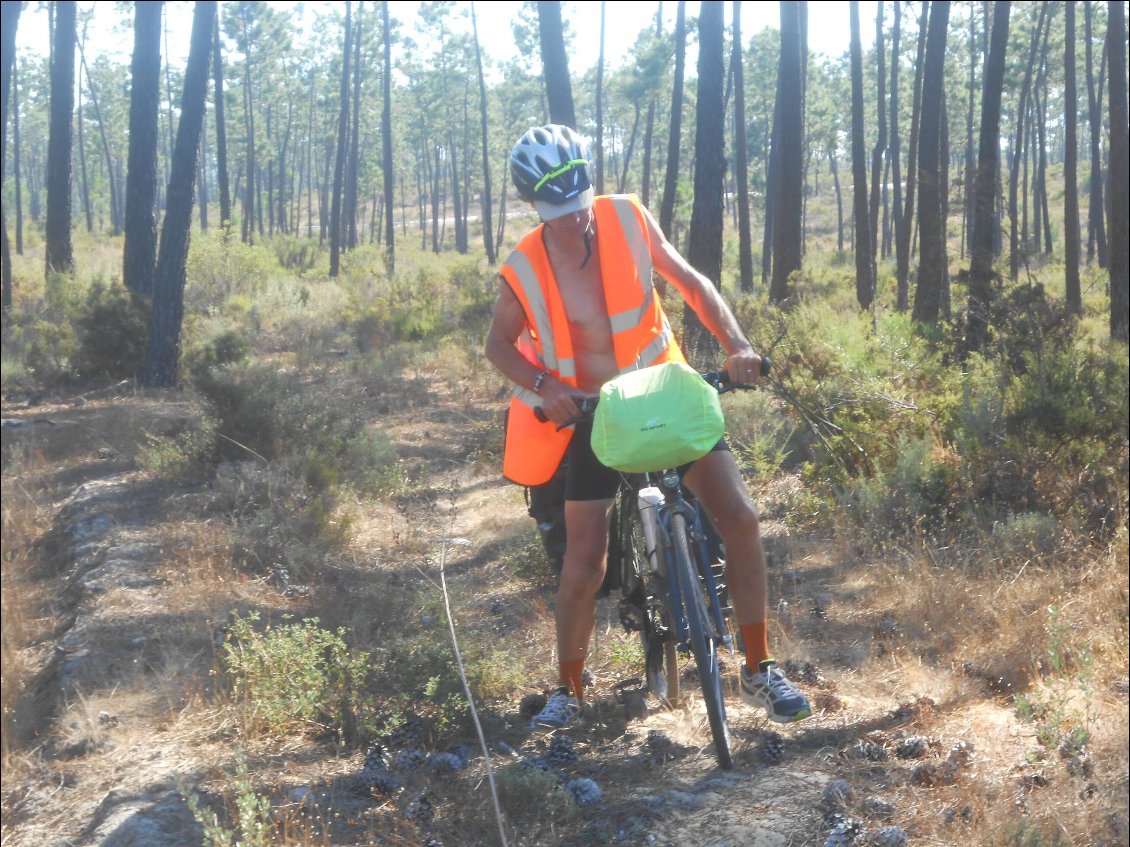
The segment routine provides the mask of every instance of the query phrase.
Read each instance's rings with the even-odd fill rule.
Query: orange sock
[[[739,625],[746,653],[746,666],[756,672],[759,668],[760,662],[770,658],[767,640],[767,620],[759,623]]]
[[[570,688],[579,702],[583,700],[584,687],[583,678],[584,659],[576,660],[564,661],[559,662],[559,684]]]

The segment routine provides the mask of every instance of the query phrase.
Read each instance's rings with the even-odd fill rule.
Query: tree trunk
[[[963,172],[963,195],[960,258],[964,260],[968,238],[971,250],[972,236],[972,217],[974,157],[973,137],[975,96],[976,90],[975,85],[977,50],[975,19],[975,6],[970,7],[968,89],[966,119],[966,139]],[[987,18],[983,25],[988,26]]]
[[[1106,268],[1109,264],[1109,254],[1106,237],[1104,216],[1101,144],[1102,124],[1100,97],[1096,95],[1092,62],[1092,0],[1085,0],[1084,5],[1085,23],[1086,67],[1088,98],[1088,114],[1090,149],[1089,197],[1088,216],[1088,263],[1092,262],[1097,252],[1100,268]],[[1100,61],[1099,76],[1101,80],[1102,70]]]
[[[604,195],[604,126],[603,107],[604,93],[603,89],[604,75],[604,66],[606,5],[605,0],[601,0],[600,7],[599,52],[597,69],[596,100],[596,128],[595,151],[596,156],[595,169],[595,190],[598,195]]]
[[[89,188],[89,181],[86,157],[86,149],[84,128],[85,124],[82,97],[82,88],[81,81],[82,71],[80,66],[77,90],[77,127],[78,141],[77,146],[79,157],[82,204],[88,233],[92,234],[94,230],[92,207]]]
[[[345,243],[348,250],[354,250],[358,244],[357,222],[358,212],[359,146],[359,118],[362,68],[361,67],[362,15],[363,2],[358,1],[356,13],[355,34],[353,40],[354,51],[353,88],[353,102],[351,112],[351,132],[345,190]]]
[[[16,214],[15,235],[16,253],[23,256],[23,224],[21,142],[19,110],[19,83],[16,65],[13,64],[11,88],[13,131],[13,173],[15,208]],[[9,255],[5,260],[5,269],[9,268]],[[8,282],[10,288],[10,278]]]
[[[455,241],[456,251],[462,254],[467,253],[467,245],[461,223],[463,218],[463,205],[464,199],[460,190],[458,162],[453,134],[448,131],[448,143],[452,184],[452,191],[453,213],[455,221]]]
[[[488,262],[492,267],[496,261],[492,229],[492,187],[488,132],[488,98],[483,69],[474,2],[471,2],[472,31],[474,42],[480,101],[480,120],[482,165],[484,180],[484,187],[481,194],[480,211],[483,239]]]
[[[770,134],[770,149],[766,161],[766,170],[761,272],[763,286],[768,286],[770,282],[775,219],[777,204],[777,186],[779,181],[781,137],[781,114],[783,98],[781,94],[781,79],[779,69],[774,102],[774,109]]]
[[[199,170],[197,178],[197,200],[199,207],[199,219],[201,231],[205,233],[208,229],[208,190],[206,166],[207,162],[207,112],[205,108],[201,133],[201,147],[198,166]]]
[[[675,55],[674,78],[671,101],[671,122],[668,140],[665,178],[659,223],[662,231],[670,239],[673,235],[672,229],[677,189],[679,165],[686,43],[685,0],[678,0],[675,33]],[[662,291],[662,283],[658,283]]]
[[[910,308],[909,295],[909,267],[915,205],[915,194],[917,179],[917,169],[916,165],[920,131],[922,78],[925,64],[925,50],[930,4],[924,1],[921,6],[912,106],[911,123],[908,151],[906,182],[906,191],[901,224],[901,235],[896,234],[897,309],[902,312]]]
[[[217,19],[215,0],[196,0],[189,54],[186,69],[180,119],[174,150],[165,215],[161,230],[160,245],[154,280],[154,299],[149,321],[149,335],[140,378],[141,384],[152,387],[168,387],[176,384],[179,361],[181,328],[183,317],[183,296],[192,216],[193,196],[199,144],[208,85],[210,53],[213,41],[212,29]]]
[[[743,57],[741,27],[741,0],[734,0],[732,17],[733,39],[733,49],[731,63],[734,78],[735,165],[737,188],[740,287],[743,292],[753,292],[753,274],[749,192],[748,183],[748,150],[746,130]]]
[[[1079,269],[1080,261],[1080,225],[1077,177],[1078,144],[1077,131],[1077,108],[1075,34],[1075,2],[1068,2],[1065,6],[1065,152],[1064,160],[1065,204],[1064,238],[1065,252],[1065,295],[1068,309],[1077,315],[1082,315],[1082,308]]]
[[[576,122],[561,16],[561,5],[559,0],[544,0],[537,5],[543,72],[551,122],[575,128]]]
[[[779,135],[780,151],[778,175],[774,192],[776,209],[773,232],[773,254],[770,302],[783,304],[791,295],[790,276],[801,268],[803,173],[803,96],[799,4],[793,0],[783,0],[780,4],[780,49],[778,79],[778,96],[781,103]]]
[[[0,138],[0,186],[3,182],[6,154],[7,124],[10,101],[18,112],[18,98],[14,95],[15,63],[15,38],[22,7],[21,0],[4,0],[0,6],[0,55]],[[0,214],[0,236],[2,243],[0,254],[2,296],[0,296],[0,306],[6,314],[12,303],[12,285],[11,254],[5,213]],[[21,217],[19,207],[18,115],[14,121],[14,141],[16,148],[14,164],[16,172],[17,220],[17,252],[22,253]]]
[[[1020,173],[1023,160],[1023,140],[1026,127],[1025,120],[1034,66],[1047,11],[1047,4],[1045,0],[1041,4],[1037,26],[1030,45],[1029,57],[1021,90],[1014,136],[1014,148],[1011,152],[1011,160],[1009,194],[1010,246],[1010,278],[1014,281],[1018,280],[1021,249],[1017,203]]]
[[[650,196],[652,161],[652,148],[654,136],[654,123],[656,99],[655,93],[652,92],[649,97],[643,152],[643,167],[641,191],[642,204],[646,207],[650,207]],[[659,0],[656,16],[656,38],[662,38],[662,0]]]
[[[1126,26],[1122,0],[1111,0],[1108,4],[1108,27],[1106,38],[1109,77],[1108,86],[1110,134],[1109,149],[1109,178],[1108,201],[1110,260],[1110,333],[1113,340],[1128,342],[1128,308],[1130,304],[1130,277],[1128,273],[1128,253],[1130,249],[1130,228],[1128,224],[1128,190],[1130,159],[1128,147],[1128,128],[1126,74]]]
[[[117,236],[121,231],[122,224],[112,157],[105,129],[105,125],[93,81],[85,61],[85,54],[81,40],[78,47],[83,70],[90,93],[91,101],[94,107],[104,154],[110,198],[110,212],[112,227],[112,235]]]
[[[385,231],[386,264],[388,275],[392,275],[395,262],[393,205],[394,201],[394,187],[392,134],[391,123],[391,44],[388,2],[383,0],[383,37],[384,59],[382,129],[383,175],[383,186],[386,210]]]
[[[983,79],[978,156],[973,189],[973,229],[970,243],[971,261],[968,289],[969,300],[966,345],[969,350],[982,350],[988,339],[989,312],[993,297],[993,281],[994,235],[997,228],[996,191],[1000,167],[1000,112],[1008,39],[1010,4],[1007,0],[996,0],[989,53]]]
[[[337,148],[334,167],[333,188],[330,212],[330,257],[329,276],[335,279],[339,274],[342,237],[343,188],[347,147],[347,135],[349,127],[349,94],[350,64],[352,41],[352,5],[350,0],[346,0],[346,8],[344,32],[343,63],[340,86],[340,106],[338,123]]]
[[[74,91],[76,28],[76,3],[72,0],[58,0],[55,4],[55,21],[52,43],[53,60],[51,66],[50,107],[47,171],[47,205],[45,231],[45,269],[48,276],[55,272],[70,274],[74,269],[71,229],[71,181],[72,117],[74,105]]]
[[[922,119],[918,158],[920,187],[919,198],[919,271],[912,316],[916,322],[936,323],[944,304],[947,276],[943,190],[941,182],[942,111],[944,107],[944,65],[949,8],[948,2],[935,0],[931,4],[922,97]]]
[[[221,228],[230,228],[232,221],[232,206],[228,175],[226,128],[224,111],[225,107],[223,84],[223,65],[221,47],[219,13],[217,3],[217,19],[214,29],[213,60],[215,121],[216,125],[216,164],[220,206]]]
[[[882,187],[883,167],[883,155],[887,148],[886,79],[883,28],[884,3],[880,0],[877,4],[875,53],[877,60],[877,77],[878,99],[877,105],[878,137],[871,155],[871,187],[869,201],[869,231],[871,239],[871,262],[875,263],[878,252],[879,211]],[[875,293],[873,284],[872,297]]]
[[[870,231],[870,216],[865,153],[863,72],[858,0],[850,0],[850,43],[852,94],[852,150],[854,242],[857,302],[864,311],[870,308],[874,297],[876,273],[873,248],[874,241]]]
[[[724,4],[719,0],[706,0],[700,6],[699,27],[698,92],[696,111],[694,197],[687,252],[687,261],[718,286],[721,280],[723,232],[724,139],[724,116],[722,98],[724,86],[723,35]],[[704,367],[713,359],[716,346],[692,308],[684,309],[684,350],[693,367]]]
[[[246,181],[244,192],[244,219],[242,223],[243,240],[249,244],[254,243],[255,212],[258,187],[257,168],[255,152],[254,108],[250,68],[252,64],[250,36],[247,18],[248,11],[246,6],[239,6],[242,29],[243,50],[245,55],[244,68],[244,96],[247,145]]]
[[[129,133],[123,261],[123,282],[134,294],[152,298],[157,249],[157,229],[155,211],[157,184],[157,155],[159,131],[159,99],[161,58],[159,38],[163,3],[136,3],[135,8],[134,46],[131,68]]]
[[[628,173],[630,162],[634,152],[640,118],[640,108],[638,102],[634,102],[633,107],[634,113],[632,127],[628,143],[625,149],[624,158],[621,174],[617,183],[617,193],[624,193],[626,188]]]
[[[841,253],[844,251],[844,222],[842,190],[838,170],[836,152],[833,144],[829,144],[827,153],[836,196],[837,212],[837,251]]]

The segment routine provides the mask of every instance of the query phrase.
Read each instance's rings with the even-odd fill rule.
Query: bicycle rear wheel
[[[688,540],[685,517],[677,512],[671,519],[672,548],[674,561],[671,565],[681,593],[692,647],[702,688],[716,753],[720,766],[725,769],[732,769],[733,761],[723,696],[716,638],[709,618],[702,580],[698,573]]]

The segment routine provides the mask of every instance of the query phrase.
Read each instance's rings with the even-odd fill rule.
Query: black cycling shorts
[[[621,473],[602,464],[594,454],[591,445],[592,421],[586,421],[577,424],[566,454],[567,465],[565,491],[565,500],[587,501],[613,499],[616,495],[620,485]],[[729,446],[723,437],[710,451],[729,450]],[[681,477],[694,464],[689,462],[678,469]]]

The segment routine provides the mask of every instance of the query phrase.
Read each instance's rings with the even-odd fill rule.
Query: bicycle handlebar
[[[738,389],[754,389],[758,387],[754,384],[734,383],[730,381],[728,373],[725,369],[718,370],[701,374],[704,380],[717,390],[720,395]],[[599,398],[595,396],[583,396],[574,398],[580,414],[558,427],[559,430],[589,418],[595,411]],[[767,356],[762,356],[760,374],[763,377],[768,375],[772,364],[771,359]],[[549,420],[541,406],[533,409],[536,418],[543,423]]]

